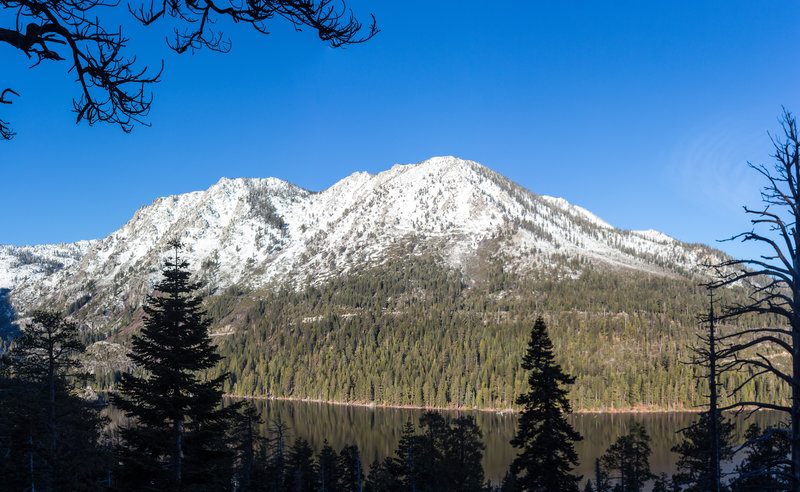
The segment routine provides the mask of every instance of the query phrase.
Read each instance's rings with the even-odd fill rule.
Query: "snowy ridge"
[[[278,179],[222,179],[207,190],[161,198],[138,210],[126,225],[102,240],[67,245],[22,247],[0,246],[0,287],[11,288],[14,307],[22,312],[46,301],[82,311],[89,325],[99,327],[134,311],[157,282],[168,240],[178,236],[186,246],[184,254],[210,293],[234,285],[246,288],[263,288],[287,282],[296,287],[320,282],[404,255],[433,254],[468,276],[484,261],[502,261],[522,274],[556,268],[575,274],[586,264],[645,271],[663,275],[693,276],[700,273],[700,264],[722,258],[722,254],[705,246],[684,244],[656,231],[621,231],[586,210],[558,198],[537,195],[480,164],[452,157],[437,157],[417,164],[397,165],[379,174],[354,173],[323,192],[313,193]],[[26,248],[41,261],[24,264],[14,259]],[[64,264],[56,269],[49,260]]]
[[[71,266],[85,255],[95,241],[82,240],[75,243],[64,243],[53,245],[20,246],[0,245],[0,289],[12,289],[21,284],[36,282],[60,270]]]

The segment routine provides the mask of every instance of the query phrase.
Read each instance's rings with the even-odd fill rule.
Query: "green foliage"
[[[201,373],[214,367],[220,359],[208,333],[208,323],[201,308],[201,299],[194,295],[197,285],[189,282],[188,264],[178,258],[179,245],[174,243],[175,259],[166,261],[163,273],[164,279],[156,287],[154,294],[148,297],[147,316],[141,333],[133,337],[130,358],[141,370],[143,374],[124,374],[119,385],[121,391],[111,396],[116,406],[135,420],[135,425],[122,429],[122,436],[125,444],[121,452],[119,483],[124,488],[144,488],[151,487],[177,489],[188,487],[218,489],[229,484],[232,457],[224,438],[234,407],[223,408],[220,386],[225,374],[206,380]]]
[[[523,491],[576,490],[580,478],[573,475],[572,471],[579,460],[573,443],[582,439],[565,418],[571,411],[566,387],[574,383],[574,378],[566,374],[554,360],[553,347],[543,319],[538,318],[533,326],[521,367],[528,372],[528,391],[519,396],[516,403],[524,407],[519,417],[517,432],[510,444],[521,450],[511,465],[511,471],[517,478],[518,487]]]
[[[669,492],[673,490],[681,490],[680,487],[673,484],[666,473],[662,473],[656,477],[654,481],[653,492]],[[702,490],[710,490],[708,489],[699,489]]]
[[[685,409],[701,404],[708,390],[704,381],[697,382],[699,368],[680,363],[689,359],[696,339],[696,314],[706,310],[704,290],[687,279],[661,277],[633,272],[601,272],[588,269],[578,278],[552,279],[549,275],[524,280],[498,266],[483,273],[479,281],[472,283],[433,260],[418,257],[406,263],[392,262],[300,291],[282,290],[254,295],[234,290],[206,299],[213,326],[224,326],[231,334],[219,337],[219,351],[226,359],[211,375],[230,372],[233,376],[223,389],[231,394],[445,408],[519,408],[514,402],[526,389],[525,375],[520,365],[530,327],[540,314],[548,321],[556,362],[577,379],[568,394],[574,409],[599,411],[626,409]],[[758,378],[744,386],[742,397],[781,402],[789,397],[788,387],[772,379]],[[746,381],[748,372],[723,375],[721,383],[729,388]],[[719,302],[734,302],[742,293],[728,288]]]
[[[278,214],[276,209],[271,200],[271,194],[274,191],[263,185],[257,185],[249,191],[247,198],[251,208],[251,213],[255,216],[263,220],[275,228],[282,231],[285,225],[285,220]]]
[[[298,437],[289,451],[287,463],[285,489],[297,492],[317,492],[320,488],[320,482],[316,464],[313,458],[313,451],[308,442],[304,439]]]
[[[484,490],[484,473],[481,462],[483,455],[484,445],[481,441],[481,433],[472,416],[463,416],[448,420],[442,414],[434,412],[425,412],[420,418],[420,428],[423,432],[418,434],[410,421],[406,423],[394,457],[372,464],[367,482],[367,489],[376,491],[391,490],[414,490],[420,492],[446,490],[468,492]]]
[[[360,452],[359,448],[355,445],[344,446],[340,453],[338,465],[340,472],[339,490],[343,492],[361,492],[364,486],[364,481],[365,477],[362,468]]]
[[[337,453],[333,449],[325,439],[322,450],[319,453],[317,459],[317,466],[319,486],[319,490],[323,490],[327,492],[338,492],[341,479]]]
[[[233,420],[234,424],[231,429],[231,435],[228,440],[233,443],[235,456],[234,461],[234,476],[233,480],[236,490],[247,491],[258,490],[259,478],[263,477],[265,463],[257,461],[260,449],[263,445],[263,440],[260,436],[258,430],[263,421],[255,406],[250,402],[246,402],[239,407]]]
[[[407,490],[402,484],[397,475],[395,462],[390,456],[381,461],[376,460],[371,464],[366,483],[366,490],[370,492],[398,492]]]

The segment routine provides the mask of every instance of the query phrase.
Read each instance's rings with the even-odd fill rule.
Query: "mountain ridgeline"
[[[124,357],[124,346],[141,326],[143,300],[152,292],[168,242],[177,236],[202,288],[214,338],[225,358],[218,370],[233,374],[225,389],[232,394],[394,405],[464,408],[509,408],[526,385],[519,363],[532,323],[539,314],[546,318],[561,365],[578,378],[571,395],[576,410],[692,408],[706,393],[688,362],[698,328],[697,316],[707,308],[702,264],[723,260],[725,254],[702,245],[682,243],[656,231],[622,231],[560,198],[536,195],[478,163],[443,156],[373,175],[357,172],[322,192],[311,192],[277,179],[223,179],[209,190],[162,198],[136,212],[127,224],[104,239],[62,245],[0,246],[0,287],[11,291],[4,298],[21,320],[36,307],[60,308],[80,323],[92,359],[85,361],[100,385],[112,385],[119,370],[135,370]],[[766,399],[783,400],[786,389],[768,382],[752,382],[745,391]],[[730,288],[723,294],[731,300],[743,294]]]

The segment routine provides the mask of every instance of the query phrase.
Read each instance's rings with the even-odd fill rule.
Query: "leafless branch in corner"
[[[43,62],[67,62],[80,87],[80,96],[72,99],[77,121],[85,120],[90,124],[101,122],[116,124],[125,132],[129,132],[135,123],[144,123],[143,119],[149,112],[152,96],[146,92],[145,87],[159,79],[161,69],[149,75],[147,67],[138,68],[134,66],[135,58],[129,58],[121,53],[127,41],[120,31],[108,31],[94,14],[100,7],[117,7],[116,0],[0,0],[0,6],[16,18],[15,26],[0,28],[0,41],[19,50],[32,60],[32,68]]]
[[[763,376],[774,378],[791,388],[792,398],[791,405],[760,401],[739,401],[721,409],[763,408],[785,412],[791,419],[791,488],[797,490],[800,486],[800,251],[800,235],[797,224],[800,213],[800,136],[795,118],[785,108],[781,120],[782,136],[771,136],[774,152],[772,156],[774,167],[747,164],[767,181],[761,193],[763,208],[743,208],[751,218],[752,230],[727,239],[756,243],[764,246],[766,253],[756,258],[730,260],[714,266],[717,278],[707,286],[714,289],[735,285],[745,287],[749,296],[746,301],[728,306],[716,319],[727,320],[750,314],[765,314],[774,316],[771,323],[759,328],[743,328],[718,338],[727,345],[718,354],[724,361],[724,371],[745,371],[749,376],[732,390],[730,396],[740,396],[740,390],[750,381]],[[775,318],[786,325],[774,326]],[[780,359],[787,360],[786,364],[776,364]]]
[[[87,121],[90,125],[99,122],[117,124],[124,132],[130,132],[135,124],[144,124],[152,103],[152,96],[145,88],[159,81],[164,67],[151,71],[145,66],[136,66],[136,56],[127,56],[123,52],[128,41],[119,30],[106,29],[97,15],[103,7],[119,7],[118,0],[0,0],[0,9],[16,20],[13,26],[0,26],[0,42],[15,48],[31,59],[33,68],[43,62],[67,62],[80,87],[80,95],[72,100],[77,122]],[[368,26],[363,26],[341,0],[161,0],[136,7],[128,4],[128,11],[142,24],[149,25],[166,16],[176,20],[174,34],[167,44],[178,53],[204,48],[224,52],[230,50],[230,42],[223,33],[210,28],[221,18],[250,25],[258,32],[268,34],[268,22],[274,19],[282,19],[292,24],[297,31],[306,28],[315,30],[319,38],[335,48],[365,42],[378,33],[374,17]],[[15,133],[0,119],[0,139],[10,139]]]

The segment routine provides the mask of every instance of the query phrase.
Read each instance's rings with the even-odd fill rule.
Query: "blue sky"
[[[79,90],[62,62],[28,69],[30,62],[12,48],[0,45],[4,68],[0,85],[15,88],[22,96],[0,110],[0,118],[10,121],[18,134],[12,142],[0,143],[0,170],[4,206],[0,211],[0,244],[31,244],[103,237],[124,224],[138,208],[160,196],[205,189],[222,177],[275,176],[317,191],[356,171],[380,172],[395,164],[416,162],[441,154],[477,160],[537,193],[561,196],[623,229],[657,229],[684,241],[711,243],[749,228],[740,206],[758,204],[760,181],[744,162],[769,162],[770,146],[766,131],[777,131],[781,105],[800,112],[797,23],[800,6],[792,1],[553,2],[389,1],[351,1],[347,3],[363,19],[373,12],[382,32],[368,43],[339,50],[328,48],[310,32],[299,33],[277,21],[270,36],[259,35],[240,25],[218,24],[233,41],[231,53],[170,54],[163,43],[170,26],[135,27],[125,16],[110,14],[131,39],[128,50],[149,65],[166,64],[162,82],[152,88],[155,98],[148,127],[137,127],[130,135],[108,125],[75,125],[70,100]],[[716,246],[739,256],[755,251],[730,243]],[[0,14],[0,26],[10,20]]]

